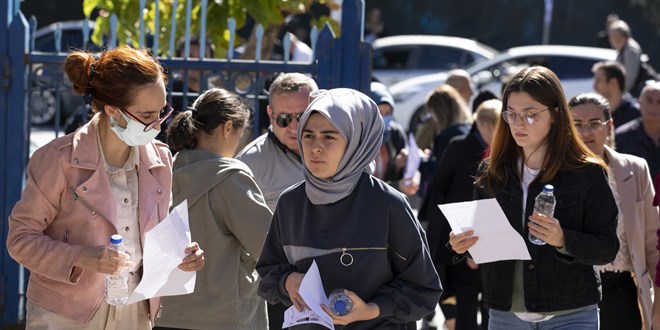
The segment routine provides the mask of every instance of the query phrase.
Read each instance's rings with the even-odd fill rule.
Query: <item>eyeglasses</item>
[[[158,125],[162,124],[173,112],[173,108],[168,102],[161,110],[159,114],[159,119],[154,120],[153,122],[147,123],[144,122],[126,110],[119,108],[124,112],[132,118],[136,120],[145,126],[144,132],[150,131]]]
[[[609,120],[608,120],[604,122],[602,120],[596,119],[597,120],[592,120],[586,123],[580,122],[575,122],[574,125],[577,131],[583,133],[585,132],[584,130],[586,129],[586,132],[595,132],[599,131],[601,129],[611,121]]]
[[[278,127],[285,128],[289,126],[289,125],[294,119],[299,122],[301,117],[302,117],[303,113],[301,112],[302,113],[291,114],[285,113],[281,113],[273,117]]]
[[[516,118],[520,118],[523,123],[529,125],[533,124],[537,115],[542,112],[549,110],[549,108],[547,108],[534,113],[532,113],[525,111],[519,114],[509,110],[502,111],[502,116],[504,120],[507,124],[515,124]]]

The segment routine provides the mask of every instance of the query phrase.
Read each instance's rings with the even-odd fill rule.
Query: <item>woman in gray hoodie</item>
[[[171,148],[178,152],[173,161],[173,205],[177,205],[187,198],[192,238],[207,248],[205,269],[197,274],[194,294],[168,297],[162,301],[163,308],[162,317],[156,321],[156,326],[186,329],[249,329],[262,330],[267,328],[265,300],[257,296],[258,275],[255,268],[272,216],[249,168],[242,162],[233,158],[249,116],[249,106],[235,95],[223,89],[213,88],[200,95],[189,110],[177,115],[168,129],[168,141]]]

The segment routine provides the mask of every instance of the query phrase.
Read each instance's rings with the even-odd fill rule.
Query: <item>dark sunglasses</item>
[[[280,113],[279,115],[275,115],[273,119],[274,119],[277,125],[282,128],[286,128],[293,120],[295,117],[295,120],[299,122],[301,117],[302,117],[303,113],[290,114],[286,113]]]
[[[161,110],[159,114],[159,118],[149,123],[146,123],[141,120],[126,110],[119,108],[124,112],[133,119],[137,120],[139,122],[145,126],[144,132],[148,132],[158,125],[163,123],[173,112],[173,108],[168,102]]]

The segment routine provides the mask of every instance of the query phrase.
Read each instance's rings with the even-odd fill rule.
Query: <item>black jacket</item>
[[[548,183],[554,185],[557,202],[554,217],[560,221],[565,237],[565,245],[571,257],[561,253],[554,247],[549,245],[537,246],[527,240],[528,233],[527,228],[522,226],[523,218],[526,224],[533,210],[535,197],[541,192],[543,184],[537,180],[530,183],[524,215],[522,213],[522,192],[520,180],[512,171],[508,171],[508,180],[504,186],[496,192],[495,197],[509,220],[511,226],[523,236],[532,259],[523,261],[524,292],[526,309],[531,312],[541,313],[573,309],[599,303],[601,296],[600,278],[593,266],[607,263],[613,261],[619,248],[619,242],[616,232],[618,210],[604,171],[598,165],[590,165],[578,171],[561,171]],[[511,308],[515,261],[499,261],[480,265],[483,284],[483,299],[487,307],[508,312]],[[475,199],[492,198],[485,191],[475,188]]]
[[[380,307],[380,316],[374,320],[355,322],[335,329],[353,330],[366,329],[416,329],[415,321],[434,310],[442,291],[439,279],[430,259],[424,232],[403,195],[376,178],[364,173],[350,195],[334,203],[322,205],[313,205],[306,196],[304,182],[292,186],[280,196],[256,269],[261,277],[258,294],[272,304],[281,302],[291,306],[291,301],[284,287],[285,278],[292,272],[306,273],[315,259],[317,263],[326,295],[338,288],[350,289],[368,303],[374,303]],[[293,327],[297,329],[326,329],[320,325],[307,324]]]
[[[439,264],[451,264],[453,253],[446,247],[451,229],[446,219],[437,206],[440,204],[469,201],[473,199],[474,180],[478,167],[483,158],[483,153],[487,146],[479,134],[475,125],[468,135],[454,137],[447,147],[436,169],[419,212],[418,219],[429,223],[427,234],[430,251],[437,269]]]

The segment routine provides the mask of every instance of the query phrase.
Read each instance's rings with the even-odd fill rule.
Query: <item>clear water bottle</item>
[[[128,275],[129,271],[128,267],[125,267],[120,274],[116,275],[109,274],[105,274],[105,299],[108,304],[115,306],[125,305],[129,298]],[[108,248],[124,253],[129,255],[128,251],[123,244],[123,239],[122,235],[116,234],[111,236]]]
[[[332,313],[338,316],[342,316],[348,314],[352,310],[353,304],[352,300],[345,294],[343,289],[336,289],[332,291],[329,297],[329,307]]]
[[[555,188],[551,185],[547,184],[543,187],[543,191],[537,196],[535,200],[534,213],[541,214],[548,217],[552,217],[554,215],[554,211],[556,203],[555,197],[553,193]],[[531,243],[538,245],[544,245],[547,243],[530,232],[528,234],[528,238]]]

